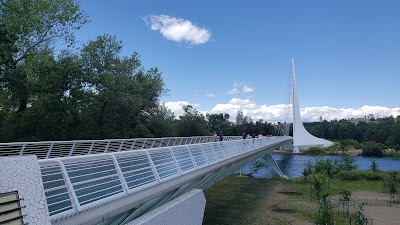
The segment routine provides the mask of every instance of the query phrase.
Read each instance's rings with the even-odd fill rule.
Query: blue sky
[[[213,113],[228,112],[233,118],[238,108],[243,109],[246,114],[254,119],[274,120],[280,115],[279,104],[288,104],[291,57],[295,58],[297,86],[303,119],[312,121],[321,116],[326,119],[356,117],[362,117],[371,113],[377,116],[400,115],[399,87],[400,79],[400,1],[372,1],[366,0],[344,1],[223,1],[161,1],[83,0],[80,5],[92,21],[76,33],[77,39],[84,43],[103,34],[113,34],[124,43],[124,54],[128,55],[137,51],[145,68],[158,67],[170,92],[161,99],[179,115],[181,104],[190,104],[200,111]]]

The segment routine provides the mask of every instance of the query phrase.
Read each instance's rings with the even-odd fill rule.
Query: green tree
[[[184,113],[182,116],[179,116],[179,120],[177,122],[177,135],[186,137],[193,136],[211,135],[211,133],[207,128],[207,122],[204,116],[190,105],[187,105],[183,107]]]
[[[148,122],[146,123],[146,127],[148,127],[149,133],[154,137],[167,137],[176,136],[175,121],[175,117],[173,112],[162,105],[158,106],[160,107],[155,108],[151,111],[150,112],[148,116]]]
[[[230,117],[228,113],[210,114],[207,113],[206,115],[206,119],[208,120],[209,129],[210,127],[209,131],[214,132],[214,131],[217,132],[223,131],[225,135],[237,135],[234,129],[233,125],[229,120]]]
[[[52,50],[55,42],[62,43],[69,45],[73,43],[74,39],[73,31],[78,29],[84,24],[88,22],[86,15],[80,9],[78,3],[72,0],[59,1],[45,0],[6,0],[0,2],[0,22],[1,32],[6,34],[2,41],[8,45],[1,44],[0,52],[6,52],[2,57],[2,70],[0,79],[1,85],[8,93],[8,98],[10,98],[10,105],[4,108],[14,111],[15,109],[20,112],[24,112],[35,96],[33,96],[34,87],[33,83],[37,80],[35,76],[31,76],[29,67],[25,63],[33,58],[39,58],[45,53]]]
[[[122,48],[122,42],[117,40],[115,36],[107,35],[103,35],[85,45],[81,54],[81,60],[83,67],[85,81],[84,85],[84,89],[90,97],[90,107],[86,107],[83,111],[91,121],[92,131],[100,138],[114,138],[133,137],[141,134],[132,132],[136,126],[142,123],[142,120],[146,119],[153,109],[158,107],[159,97],[165,92],[163,80],[160,73],[157,68],[152,68],[146,71],[142,68],[138,53],[133,53],[130,57],[121,56]]]

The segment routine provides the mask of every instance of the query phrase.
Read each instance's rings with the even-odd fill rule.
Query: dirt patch
[[[400,224],[400,204],[396,203],[389,203],[389,195],[384,193],[380,193],[367,191],[356,191],[352,193],[351,199],[354,206],[349,208],[352,213],[357,209],[357,205],[365,204],[363,208],[365,216],[369,219],[372,219],[372,223],[375,225],[395,225]],[[334,196],[333,199],[339,199],[339,196]]]
[[[318,211],[317,202],[309,200],[308,191],[303,185],[298,185],[290,181],[282,180],[257,179],[248,177],[236,177],[232,176],[225,179],[205,193],[207,201],[203,224],[208,225],[278,225],[282,224],[289,225],[309,225],[314,224],[311,219]],[[384,193],[362,190],[364,191],[352,191],[349,212],[354,214],[360,204],[364,204],[364,214],[369,220],[368,224],[383,225],[400,224],[400,203],[389,203],[389,195]],[[339,208],[341,195],[335,195],[330,198],[334,207],[334,217],[338,219],[337,224],[349,224],[345,216],[336,217],[339,215],[344,215],[346,211],[343,206]]]
[[[296,212],[296,208],[303,204],[292,195],[297,195],[297,192],[288,189],[282,183],[278,182],[277,184],[273,186],[272,191],[266,195],[257,208],[253,215],[256,219],[254,221],[253,225],[280,224],[304,225],[313,224],[313,223],[302,218],[297,217],[294,213]]]
[[[348,154],[352,156],[356,156],[361,155],[362,151],[362,149],[349,149],[347,152]]]
[[[307,209],[317,211],[317,206],[315,202],[305,200],[301,200],[296,196],[301,194],[293,190],[292,191],[290,186],[278,182],[273,185],[271,192],[267,193],[257,208],[253,213],[252,225],[277,224],[306,225],[314,223],[303,218],[300,218],[298,214],[296,214],[297,210],[307,208]],[[363,208],[364,214],[369,220],[369,224],[380,225],[394,225],[400,224],[400,204],[396,203],[390,203],[388,194],[369,191],[354,191],[351,196],[350,212],[354,214],[360,204],[364,204]],[[334,208],[335,217],[339,212],[337,207],[340,203],[340,195],[331,196],[332,203],[337,206]]]

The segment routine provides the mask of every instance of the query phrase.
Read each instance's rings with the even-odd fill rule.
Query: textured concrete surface
[[[36,156],[23,156],[21,157],[0,157],[0,193],[5,193],[17,191],[20,199],[22,199],[20,202],[22,209],[21,208],[24,223],[31,225],[50,225],[49,216],[41,174],[40,168]]]

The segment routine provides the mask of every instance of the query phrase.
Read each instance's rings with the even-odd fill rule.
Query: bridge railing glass
[[[273,139],[262,138],[254,139],[217,142],[205,142],[178,146],[151,148],[133,151],[123,151],[100,154],[39,160],[39,164],[42,170],[44,187],[49,210],[52,220],[56,220],[68,215],[101,205],[116,198],[135,193],[142,190],[182,175],[254,150],[284,141],[290,138],[281,137]],[[91,143],[92,146],[101,146],[104,150],[111,144],[107,142]],[[194,139],[185,138],[180,140],[176,138],[173,142],[178,141],[190,142]],[[167,140],[156,142],[158,147]],[[206,140],[197,137],[198,142]],[[112,147],[114,152],[118,147]]]

